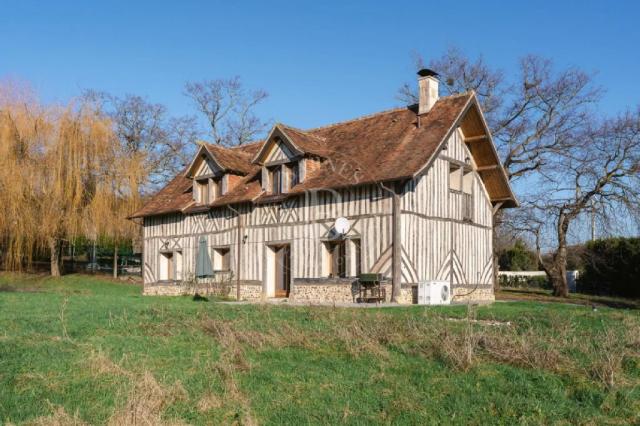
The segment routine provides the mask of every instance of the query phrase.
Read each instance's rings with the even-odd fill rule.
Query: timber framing
[[[221,276],[194,277],[200,282],[216,282],[232,275],[234,298],[268,298],[286,294],[294,300],[356,301],[358,273],[381,273],[389,300],[400,303],[412,303],[417,282],[432,280],[449,282],[456,298],[492,299],[492,228],[495,209],[517,206],[476,98],[473,92],[438,99],[424,114],[414,105],[305,131],[278,122],[265,140],[234,149],[202,144],[190,165],[131,217],[142,221],[144,249],[143,264],[144,283],[149,294],[173,294],[178,291],[165,286],[178,286],[204,267],[197,262],[220,262],[219,248],[229,249],[223,260],[232,269]],[[206,205],[194,200],[194,180],[220,179],[229,186]],[[175,281],[163,284],[162,256],[166,251],[181,261]],[[337,230],[336,219],[348,222],[348,228]]]

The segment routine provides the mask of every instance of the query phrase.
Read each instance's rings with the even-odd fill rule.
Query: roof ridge
[[[240,150],[250,146],[255,145],[261,144],[265,142],[264,140],[258,140],[250,142],[244,144],[232,146],[233,147],[228,147],[229,149],[234,150]]]
[[[310,132],[359,121],[375,117],[381,115],[388,114],[405,110],[411,110],[412,108],[417,106],[417,103],[405,106],[392,108],[390,109],[364,115],[357,117],[307,129],[303,129],[280,122],[276,122],[274,126],[279,125],[300,132],[308,134]],[[197,143],[204,143],[208,145],[216,146],[232,150],[236,150],[245,148],[249,146],[260,144],[266,142],[263,140],[258,140],[243,144],[229,147],[201,140]],[[467,91],[439,97],[437,101],[456,98],[475,94],[475,90],[467,90]],[[309,135],[323,139],[325,139],[315,135]]]
[[[213,150],[221,150],[227,153],[227,154],[245,157],[251,155],[241,150],[236,150],[232,147],[227,147],[222,145],[207,143],[205,143],[207,149],[211,148]]]
[[[195,142],[198,145],[205,145],[217,148],[234,151],[241,150],[247,147],[260,144],[264,142],[264,140],[258,140],[247,143],[241,145],[227,146],[220,144],[215,143],[204,140],[199,140]]]
[[[324,129],[359,121],[375,117],[381,115],[388,114],[405,110],[409,110],[409,107],[405,106],[403,107],[398,107],[391,109],[365,115],[351,119],[341,121],[325,125],[307,129],[302,132],[310,132]]]
[[[438,100],[445,99],[451,99],[459,97],[475,95],[475,91],[473,90],[468,90],[463,92],[462,92],[440,97]]]
[[[281,126],[286,130],[292,130],[292,131],[301,133],[309,137],[311,137],[317,139],[322,142],[326,142],[326,138],[310,133],[309,130],[306,130],[295,127],[282,123],[278,123],[276,124]]]

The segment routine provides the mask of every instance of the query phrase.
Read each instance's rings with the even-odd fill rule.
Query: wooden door
[[[275,297],[288,297],[290,289],[290,248],[287,244],[282,246],[274,247],[275,257],[274,255],[275,263]]]
[[[332,243],[330,247],[331,269],[331,277],[346,277],[346,245],[344,240]]]
[[[167,279],[169,280],[173,280],[177,277],[175,275],[174,258],[173,253],[168,253],[165,255],[167,259]]]

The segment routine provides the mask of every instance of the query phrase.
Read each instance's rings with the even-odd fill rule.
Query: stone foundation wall
[[[484,285],[475,287],[472,285],[453,287],[453,293],[452,304],[465,304],[470,302],[477,303],[491,303],[495,301],[495,297],[493,287]]]
[[[290,300],[298,302],[319,303],[357,303],[359,294],[359,288],[356,280],[352,278],[332,278],[310,279],[299,279],[294,279],[293,287],[290,296]],[[398,302],[402,304],[411,304],[417,302],[417,286],[403,284]],[[381,287],[385,289],[386,297],[385,302],[390,302],[391,298],[392,286],[389,280],[381,283]]]
[[[262,282],[258,281],[242,284],[240,286],[240,300],[246,300],[250,301],[261,300],[263,292]],[[235,299],[236,297],[236,286],[234,285],[229,288],[228,297]]]
[[[178,283],[154,283],[152,284],[145,284],[143,290],[143,295],[166,296],[177,296],[185,294],[186,288]]]
[[[321,279],[294,279],[289,299],[296,302],[323,303],[354,303],[358,294],[357,285],[357,281],[353,279],[333,278],[323,278]]]
[[[208,282],[204,282],[196,284],[191,283],[169,282],[164,282],[160,283],[145,284],[143,291],[143,295],[171,296],[190,295],[197,293],[203,295],[217,294],[226,293],[226,296],[235,299],[236,295],[236,283],[234,282],[223,286],[218,283]],[[259,281],[248,281],[240,281],[240,288],[241,300],[260,300],[262,297],[262,283]]]
[[[294,279],[289,299],[294,302],[311,303],[356,303],[359,295],[357,280],[340,278],[302,279]],[[220,294],[222,289],[219,283],[198,283],[197,285],[171,282],[161,283],[145,284],[143,294],[147,295],[173,296],[186,295],[193,295],[196,291],[201,295],[214,294]],[[495,299],[492,285],[475,287],[470,285],[453,287],[452,304],[477,303],[493,303]],[[241,281],[241,300],[253,301],[262,299],[262,283],[258,281]],[[398,302],[402,304],[417,304],[417,284],[403,284]],[[236,293],[235,281],[224,286],[228,297],[235,299]],[[390,282],[383,282],[382,286],[386,291],[386,302],[390,302],[392,288]]]

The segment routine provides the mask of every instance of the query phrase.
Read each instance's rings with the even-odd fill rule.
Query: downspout
[[[401,295],[401,228],[400,224],[401,212],[400,197],[396,190],[387,187],[380,181],[379,186],[391,194],[392,204],[392,209],[391,213],[392,219],[392,225],[391,229],[392,233],[392,288],[391,303],[397,303]],[[398,184],[397,182],[393,184],[397,188]]]

